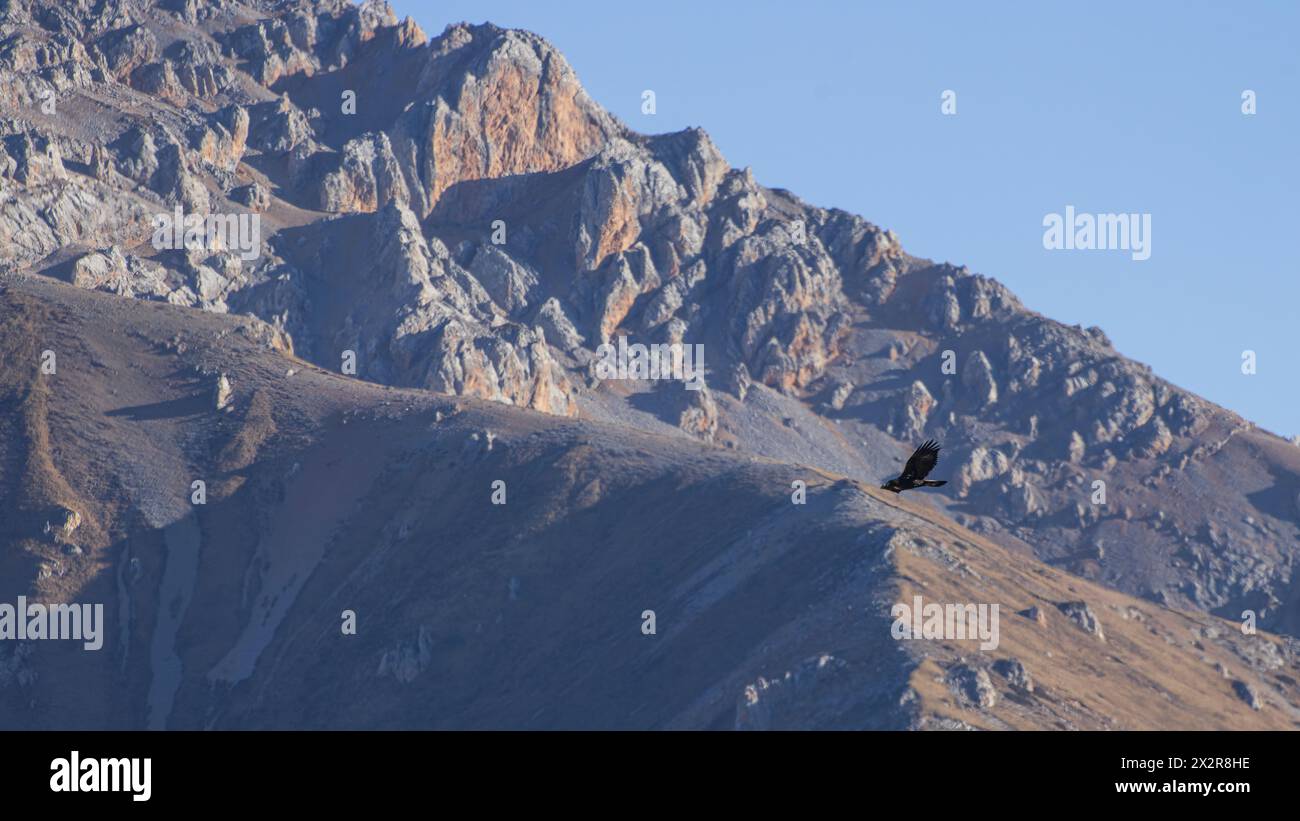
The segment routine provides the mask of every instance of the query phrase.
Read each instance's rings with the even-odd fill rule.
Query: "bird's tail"
[[[940,487],[944,486],[948,482],[945,480],[925,480],[921,483],[927,487]]]

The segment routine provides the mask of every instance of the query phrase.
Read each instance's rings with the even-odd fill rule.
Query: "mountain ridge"
[[[261,321],[117,298],[37,277],[10,276],[0,283],[0,305],[26,329],[5,323],[0,342],[37,339],[66,353],[47,386],[54,413],[43,420],[50,461],[69,493],[36,496],[17,508],[35,515],[4,521],[5,556],[31,565],[30,589],[9,563],[0,581],[46,600],[104,599],[120,614],[100,654],[49,644],[0,659],[0,717],[8,727],[335,728],[1020,728],[1293,727],[1300,718],[1300,647],[1289,636],[1243,635],[1234,622],[1132,599],[1000,548],[929,507],[839,475],[593,420],[562,420],[493,402],[369,384],[287,358]],[[997,601],[1003,608],[999,646],[981,653],[977,641],[895,641],[889,634],[889,607],[918,595],[933,601]],[[202,542],[190,582],[169,578],[180,528]],[[173,619],[179,679],[151,662],[159,629]],[[82,523],[48,537],[39,522],[69,504],[84,512]],[[6,509],[12,511],[25,474],[5,471],[0,478]],[[188,504],[193,476],[208,477],[206,505]],[[211,390],[223,377],[230,386],[230,411],[218,410]],[[495,477],[507,477],[507,504],[490,502]],[[339,635],[339,614],[356,613],[357,635]],[[791,504],[792,480],[806,482],[807,504]],[[1,464],[28,436],[4,438]],[[7,404],[17,376],[6,370],[0,394]],[[644,610],[654,610],[658,630],[643,633]]]

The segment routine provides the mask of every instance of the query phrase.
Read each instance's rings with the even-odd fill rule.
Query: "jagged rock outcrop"
[[[209,207],[208,191],[193,168],[199,158],[166,130],[155,134],[145,126],[137,124],[109,145],[117,157],[117,169],[123,176],[144,186],[161,196],[165,203],[179,204],[187,212],[206,213]],[[212,146],[212,158],[217,159],[218,147]],[[231,144],[226,148],[228,155],[234,151]]]
[[[922,381],[915,380],[903,398],[903,403],[899,409],[895,423],[900,434],[905,438],[916,438],[922,435],[925,429],[931,412],[935,406],[935,399]]]
[[[251,211],[258,212],[266,211],[270,207],[272,200],[270,192],[259,183],[255,183],[235,189],[232,193],[232,199],[248,207]]]
[[[72,282],[79,287],[95,289],[101,288],[116,291],[123,287],[123,281],[129,276],[127,261],[118,247],[114,246],[106,252],[92,252],[81,257],[74,262],[72,268]]]
[[[39,133],[22,132],[6,138],[0,146],[0,169],[4,170],[0,176],[11,178],[16,182],[33,187],[66,179],[66,171],[58,145],[51,139]]]
[[[972,352],[962,368],[962,384],[966,392],[962,397],[970,404],[981,409],[998,402],[998,391],[996,378],[989,360],[983,352],[979,350]]]
[[[679,415],[678,426],[688,433],[705,442],[712,442],[718,428],[718,407],[706,385],[697,390],[691,390],[684,387],[674,388],[681,391],[680,395],[685,401],[685,407]]]
[[[535,321],[537,326],[543,330],[547,343],[564,352],[576,351],[581,348],[586,338],[579,334],[558,298],[551,297],[540,307]]]
[[[144,65],[153,61],[159,50],[157,38],[149,28],[137,23],[107,33],[98,38],[96,45],[103,56],[108,69],[119,82],[123,81],[137,69]]]
[[[392,202],[407,203],[409,195],[387,135],[381,133],[367,135],[348,142],[334,160],[337,164],[330,171],[320,168],[304,173],[304,177],[318,179],[316,207],[323,211],[338,212],[372,212]]]
[[[282,96],[273,101],[255,105],[250,108],[249,144],[253,148],[276,155],[288,153],[301,146],[307,147],[310,155],[310,147],[315,144],[311,125],[305,113],[292,103],[288,96]]]
[[[374,214],[355,216],[356,226],[341,226],[337,236],[325,236],[320,246],[305,246],[306,256],[291,255],[291,270],[313,270],[337,285],[334,295],[342,311],[342,320],[323,325],[311,312],[307,295],[286,305],[281,291],[252,289],[241,307],[261,316],[289,313],[280,324],[303,329],[295,337],[295,347],[314,351],[319,360],[337,363],[342,350],[356,351],[361,375],[395,384],[417,385],[451,393],[476,396],[562,415],[576,414],[570,379],[551,354],[542,331],[508,319],[470,272],[460,266],[440,241],[426,242],[416,216],[401,203],[391,202]],[[364,265],[372,274],[364,283],[353,277],[353,262]]]
[[[414,86],[414,100],[402,113],[393,127],[393,146],[411,191],[410,207],[420,215],[428,214],[445,190],[461,182],[564,169],[590,157],[623,128],[591,100],[562,56],[536,35],[489,26],[459,25],[451,27],[427,47],[427,59]],[[408,41],[422,41],[422,35],[407,31]]]
[[[233,173],[243,156],[249,132],[250,118],[246,109],[237,105],[231,105],[221,111],[209,122],[194,128],[191,132],[191,145],[200,161],[221,172]]]
[[[536,273],[516,261],[493,245],[485,245],[475,250],[466,270],[482,285],[494,302],[510,316],[519,316],[530,304],[530,300],[539,283]],[[548,312],[548,323],[555,332],[557,346],[564,350],[571,349],[577,345],[562,346],[573,340],[559,323],[565,322],[558,302],[553,298],[546,304],[555,306]]]
[[[213,100],[233,84],[236,76],[228,67],[216,61],[216,54],[204,45],[184,41],[172,50],[172,56],[138,66],[130,72],[130,85],[141,91],[181,105],[189,99]]]

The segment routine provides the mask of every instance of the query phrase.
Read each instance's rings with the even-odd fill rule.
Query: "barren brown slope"
[[[1031,729],[1294,728],[1300,725],[1300,704],[1296,684],[1298,643],[1291,637],[1243,634],[1240,624],[1200,613],[1159,607],[1028,559],[929,513],[924,527],[908,529],[895,550],[900,602],[918,595],[928,602],[1001,602],[1001,639],[997,651],[988,655],[948,642],[912,641],[926,660],[909,679],[931,721],[949,719],[988,729]],[[963,667],[989,670],[996,687],[1006,692],[990,710],[976,710],[953,678],[953,669]],[[1020,661],[1035,685],[1032,694],[1014,686],[995,669],[998,659]],[[1099,626],[1095,634],[1077,623],[1061,607],[1078,601],[1087,604]],[[1254,710],[1242,696],[1245,690],[1254,692],[1262,709]],[[1042,612],[1042,622],[1022,614],[1033,607]],[[863,489],[878,496],[888,495],[873,489]]]
[[[46,397],[40,432],[10,423],[0,483],[6,502],[38,488],[23,510],[76,509],[85,524],[56,539],[31,521],[6,518],[0,602],[27,595],[105,602],[109,621],[104,650],[89,653],[60,642],[29,642],[19,657],[6,647],[0,727],[340,727],[1293,727],[1297,709],[1295,641],[1267,635],[1243,636],[1235,625],[1130,599],[998,547],[917,504],[815,470],[736,454],[702,444],[420,391],[385,388],[318,370],[278,351],[275,334],[260,323],[83,291],[44,278],[7,278],[0,286],[0,347],[21,355],[5,362],[3,419],[22,418],[24,398],[38,381]],[[1001,604],[1001,645],[984,654],[970,641],[894,641],[889,607],[918,593],[933,601]],[[1032,694],[985,672],[998,697],[979,707],[979,672],[1014,657],[1036,682]],[[1086,601],[1104,628],[1104,641],[1076,626],[1055,604]],[[197,565],[189,575],[174,572],[188,544],[176,533],[189,520],[196,526]],[[57,374],[34,377],[33,351],[59,351]],[[217,411],[213,390],[219,373],[233,386],[231,410]],[[28,485],[29,464],[47,465],[63,483]],[[1045,627],[1013,614],[1035,603],[1047,612]],[[207,505],[189,504],[194,478],[207,480]],[[791,504],[793,481],[809,483],[807,505]],[[1250,709],[1233,687],[1252,687],[1261,709]],[[346,610],[357,614],[356,636],[339,630]],[[506,504],[491,504],[497,480],[505,482]],[[655,611],[655,634],[641,631],[646,610]],[[167,653],[180,663],[176,680],[167,678]]]

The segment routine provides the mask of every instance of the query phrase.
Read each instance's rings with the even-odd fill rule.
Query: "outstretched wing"
[[[928,440],[914,452],[907,462],[901,478],[905,480],[920,481],[927,476],[937,463],[940,446],[932,440]]]

